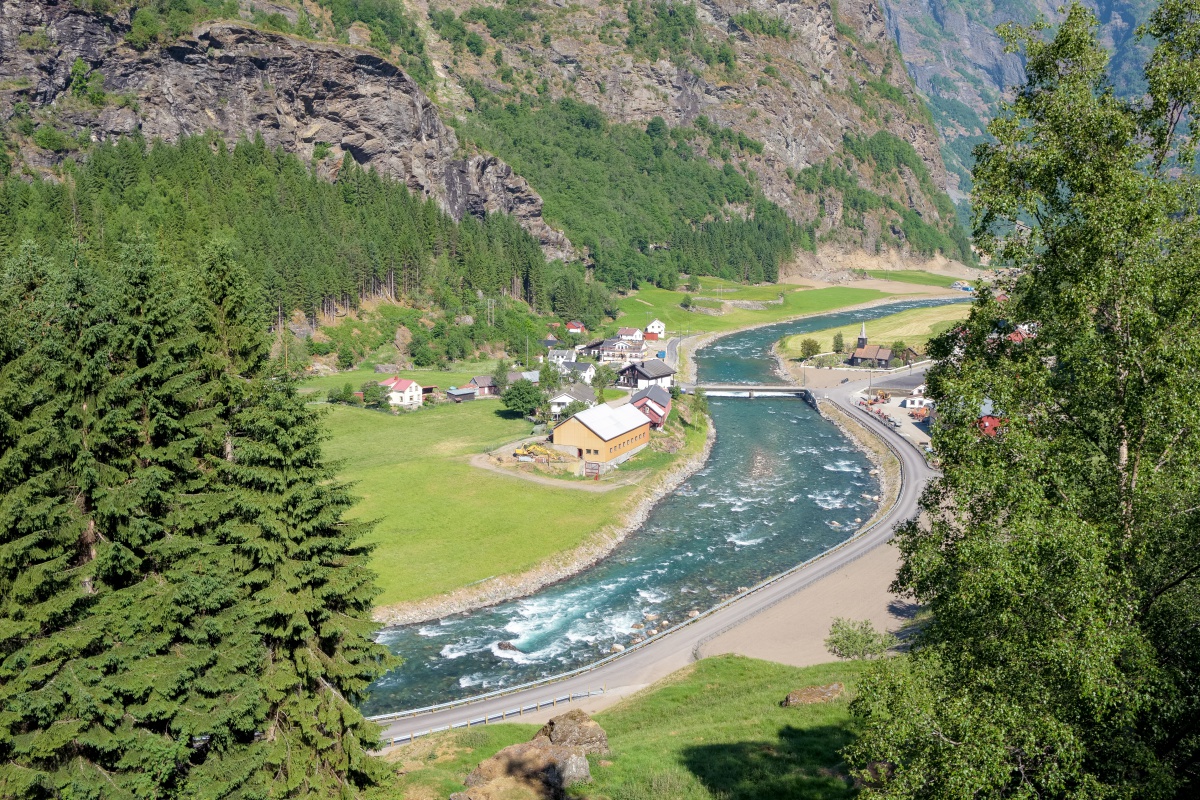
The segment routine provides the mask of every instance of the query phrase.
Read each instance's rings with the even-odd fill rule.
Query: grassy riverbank
[[[957,278],[919,270],[865,270],[866,274],[873,279],[891,281],[935,287],[950,288]]]
[[[766,797],[788,800],[848,798],[856,793],[838,751],[854,739],[855,729],[847,707],[865,662],[843,662],[800,668],[736,656],[720,656],[698,662],[594,717],[608,732],[612,756],[589,757],[594,783],[577,787],[572,796],[614,800],[714,800],[743,800]],[[393,751],[400,772],[395,783],[379,791],[373,800],[403,797],[413,800],[443,798],[463,788],[462,781],[476,764],[506,746],[532,738],[538,726],[505,724],[445,734]],[[846,685],[846,694],[830,703],[783,708],[778,704],[790,690],[836,682]]]
[[[690,296],[715,298],[720,300],[757,302],[766,304],[762,309],[731,308],[719,316],[683,309],[680,304],[689,293],[649,287],[641,289],[620,301],[620,324],[641,327],[657,318],[664,322],[671,337],[686,333],[722,332],[779,321],[797,316],[831,311],[889,297],[888,293],[876,290],[847,287],[833,287],[816,289],[778,284],[746,287],[712,278],[702,278],[700,290]],[[703,305],[714,306],[720,303],[700,301]]]
[[[868,337],[871,343],[890,345],[899,340],[919,350],[924,348],[929,339],[949,329],[957,322],[966,318],[970,310],[970,303],[955,303],[944,305],[910,309],[870,321],[866,325]],[[816,339],[822,352],[832,352],[834,335],[842,333],[845,347],[852,349],[860,332],[860,322],[849,325],[786,337],[781,340],[778,350],[783,357],[795,359],[801,357],[801,343],[806,339]]]

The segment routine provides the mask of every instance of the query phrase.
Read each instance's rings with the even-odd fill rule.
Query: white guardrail
[[[414,709],[372,716],[367,719],[382,724],[442,712],[558,683],[592,672],[661,640],[665,637],[727,608],[743,599],[825,559],[858,541],[885,522],[881,518],[852,537],[813,557],[769,578],[705,611],[620,652],[614,653],[589,664],[561,674],[471,697]],[[408,743],[419,737],[442,731],[507,720],[513,716],[604,693],[606,686],[598,690],[589,689],[586,693],[577,693],[519,706],[510,711],[478,717],[470,721],[428,729],[424,731],[391,738],[380,743],[386,746]],[[715,633],[705,637],[693,648],[693,656],[697,656],[701,646],[809,585],[809,581],[760,610],[738,619]],[[886,436],[879,437],[899,460],[900,455]],[[903,491],[905,471],[901,467],[899,492]]]

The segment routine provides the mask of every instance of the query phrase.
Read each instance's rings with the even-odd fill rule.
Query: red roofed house
[[[994,438],[998,436],[1001,427],[1003,423],[1001,419],[993,415],[984,415],[979,418],[976,423],[981,433],[988,438]]]
[[[566,329],[568,333],[582,335],[586,335],[586,329],[583,323],[577,320],[573,320],[566,323]]]
[[[621,327],[617,332],[617,338],[627,341],[635,341],[639,342],[643,340],[644,336],[643,332],[639,329],[630,327]]]
[[[421,406],[423,398],[422,387],[414,381],[395,377],[379,383],[388,393],[388,402],[391,407],[416,408]]]
[[[661,430],[671,410],[672,401],[670,393],[662,387],[657,385],[652,385],[633,395],[629,403],[637,408],[650,419],[652,429]]]

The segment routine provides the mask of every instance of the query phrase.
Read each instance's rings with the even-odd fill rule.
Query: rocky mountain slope
[[[84,142],[132,133],[168,139],[215,128],[230,140],[250,134],[319,162],[319,169],[334,174],[344,152],[439,200],[453,215],[500,211],[517,215],[553,258],[577,254],[565,235],[543,221],[540,193],[493,154],[460,137],[441,120],[469,119],[483,97],[500,102],[568,97],[595,106],[612,122],[645,125],[658,116],[671,126],[699,126],[711,134],[695,147],[698,156],[746,175],[763,195],[824,240],[852,248],[934,251],[944,246],[955,225],[953,209],[940,190],[947,183],[934,124],[905,71],[877,0],[688,0],[616,3],[609,0],[493,0],[411,0],[373,4],[375,17],[339,0],[185,1],[166,16],[116,0],[0,0],[0,116],[10,122],[6,150],[26,169],[47,170]]]
[[[369,52],[291,37],[233,22],[202,24],[165,46],[136,51],[123,40],[129,29],[128,15],[94,14],[67,2],[0,0],[0,118],[27,117],[28,136],[17,142],[20,157],[27,167],[47,168],[58,162],[81,134],[96,142],[139,132],[148,139],[170,140],[215,129],[231,142],[260,134],[267,143],[307,157],[319,156],[320,168],[335,175],[345,151],[358,162],[404,181],[414,190],[436,198],[456,219],[467,213],[502,212],[516,215],[552,257],[569,258],[573,252],[568,239],[541,220],[542,199],[502,161],[483,153],[461,158],[455,133],[444,125],[435,106],[410,77],[385,58]],[[72,91],[72,68],[82,58],[103,96],[93,103],[85,92]]]
[[[1061,0],[883,0],[888,30],[896,40],[911,75],[929,103],[945,143],[943,154],[949,173],[948,187],[957,200],[969,186],[972,147],[982,139],[983,127],[994,114],[1002,96],[1025,79],[1019,55],[1006,52],[995,28],[1009,21],[1028,25],[1040,15],[1053,24],[1060,19]],[[1136,40],[1135,28],[1145,20],[1154,4],[1151,0],[1081,0],[1098,16],[1101,38],[1112,52],[1116,91],[1123,93],[1137,92],[1140,70],[1148,47]]]

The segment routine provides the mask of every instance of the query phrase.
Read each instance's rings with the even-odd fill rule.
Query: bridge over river
[[[790,396],[797,397],[813,402],[812,393],[806,388],[792,384],[748,383],[726,383],[702,382],[694,385],[685,385],[681,388],[686,392],[690,392],[700,389],[710,396],[719,397],[777,397]]]

